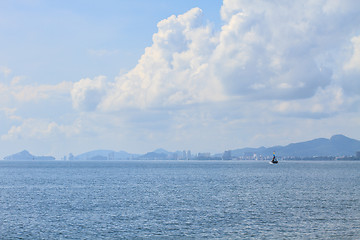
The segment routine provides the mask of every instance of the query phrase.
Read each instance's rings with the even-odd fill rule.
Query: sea
[[[360,161],[282,161],[274,166],[265,161],[173,161],[0,161],[0,239],[360,239]]]

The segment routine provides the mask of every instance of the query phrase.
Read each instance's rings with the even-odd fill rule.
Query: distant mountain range
[[[303,142],[295,143],[290,144],[285,146],[275,146],[267,148],[266,147],[254,148],[244,148],[240,149],[232,150],[232,156],[242,156],[250,154],[254,154],[266,156],[270,156],[274,152],[276,152],[276,155],[287,157],[291,156],[300,157],[328,156],[354,156],[358,150],[360,152],[360,141],[353,139],[347,137],[343,135],[334,135],[329,139],[323,138],[319,138],[312,140]]]
[[[170,159],[174,159],[174,154],[176,153],[168,152],[167,150],[161,149],[157,149],[152,152],[148,152],[148,153],[142,155],[140,154],[134,154],[128,153],[124,151],[120,151],[118,152],[110,150],[96,150],[84,153],[73,157],[73,160],[148,160],[146,159],[153,160]]]
[[[354,156],[356,152],[360,152],[360,141],[349,138],[343,135],[334,135],[329,139],[323,138],[319,138],[304,142],[294,143],[284,146],[280,146],[252,148],[244,148],[231,150],[231,157],[250,159],[255,155],[264,157],[271,156],[275,152],[277,156],[288,157],[298,157],[302,158],[319,156],[320,157],[326,157],[331,156],[335,157],[344,156]],[[148,159],[152,160],[179,159],[222,159],[223,153],[214,154],[210,156],[206,154],[191,155],[190,152],[180,151],[172,152],[162,149],[158,149],[156,150],[142,155],[140,154],[132,154],[124,151],[100,150],[96,150],[88,152],[75,156],[69,155],[66,160],[144,160]],[[37,156],[31,155],[28,151],[24,150],[24,151],[5,157],[4,160],[53,160],[56,158],[49,156]]]
[[[93,151],[87,152],[73,157],[73,160],[118,160],[116,159],[125,160],[129,160],[138,158],[141,155],[139,154],[133,154],[122,151],[117,152],[112,150],[95,150]]]

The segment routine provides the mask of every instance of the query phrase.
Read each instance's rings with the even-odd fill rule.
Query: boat
[[[277,164],[278,162],[277,158],[276,160],[275,152],[273,152],[273,157],[270,163],[271,164]]]

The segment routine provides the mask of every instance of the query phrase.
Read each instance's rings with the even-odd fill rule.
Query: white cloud
[[[131,107],[139,108],[181,105],[207,101],[214,101],[222,98],[221,86],[216,79],[209,75],[208,64],[208,60],[211,55],[217,41],[212,34],[212,29],[208,26],[202,25],[202,12],[199,8],[195,8],[182,15],[173,16],[159,22],[158,27],[158,32],[153,35],[153,45],[147,48],[135,68],[123,75],[118,77],[114,86],[102,103],[101,107],[106,110],[114,110]]]
[[[68,137],[76,135],[80,133],[81,127],[81,121],[76,120],[73,124],[69,125],[58,124],[58,123],[44,119],[28,118],[30,119],[24,119],[20,125],[15,125],[10,128],[7,133],[2,135],[0,139],[5,140],[30,139],[49,139],[52,137],[66,136]]]
[[[351,39],[352,46],[348,49],[352,49],[350,51],[351,57],[345,61],[344,65],[343,66],[343,73],[337,78],[339,78],[344,89],[347,93],[347,94],[356,95],[360,96],[360,36],[356,36],[352,38]]]
[[[19,116],[15,114],[17,110],[16,108],[11,108],[3,107],[5,108],[0,108],[0,111],[4,112],[5,116],[9,119],[11,120],[15,120],[19,121],[23,119]]]
[[[357,1],[348,1],[328,0],[324,2],[323,7],[323,11],[328,14],[346,13],[353,10],[355,5],[353,4],[357,4]]]
[[[73,104],[75,108],[85,110],[95,110],[99,103],[100,109],[112,111],[124,108],[136,108],[159,107],[189,104],[201,102],[215,101],[223,98],[220,82],[209,74],[208,65],[208,61],[216,44],[216,40],[210,26],[203,25],[202,12],[199,8],[195,8],[182,15],[176,16],[172,16],[158,23],[158,32],[153,35],[153,45],[145,49],[145,53],[143,54],[136,67],[127,73],[116,78],[111,88],[106,89],[100,81],[92,80],[82,80],[74,84],[74,88],[72,92],[73,100]],[[98,97],[87,98],[86,93],[91,90],[96,92]],[[102,97],[107,89],[106,97]]]
[[[360,74],[360,36],[358,36],[352,38],[351,41],[353,45],[353,54],[351,58],[344,66],[344,70],[348,71],[352,71],[359,72]]]
[[[11,73],[11,69],[5,66],[0,66],[0,73],[1,73],[6,77]]]
[[[19,85],[19,82],[22,77],[14,77],[9,85],[0,83],[0,97],[1,101],[0,106],[1,108],[2,104],[8,105],[10,101],[15,102],[13,101],[22,102],[36,102],[41,100],[52,99],[56,98],[60,96],[67,96],[72,88],[72,82],[62,82],[58,84],[54,85]]]
[[[7,134],[1,136],[2,140],[20,139],[23,138],[33,138],[37,139],[45,136],[51,134],[57,126],[53,122],[49,123],[47,122],[34,119],[27,119],[19,126],[12,126],[8,132]]]
[[[224,101],[239,97],[250,99],[271,99],[285,101],[300,99],[311,99],[320,91],[333,84],[335,75],[342,75],[337,57],[342,56],[342,52],[357,25],[353,22],[344,27],[343,24],[350,14],[354,19],[360,19],[355,13],[359,12],[348,6],[355,5],[351,0],[341,3],[323,0],[318,2],[308,1],[279,2],[236,0],[224,0],[221,13],[224,24],[220,32],[215,32],[210,26],[203,23],[202,12],[198,7],[178,16],[172,16],[158,23],[158,32],[153,35],[153,45],[147,48],[136,66],[127,73],[116,78],[114,83],[104,83],[105,80],[82,80],[74,85],[72,94],[74,108],[90,111],[97,109],[111,111],[129,108],[156,108],[182,106],[199,103]],[[357,67],[357,51],[344,69]],[[332,11],[337,7],[342,11]],[[352,43],[357,44],[356,37]]]
[[[177,16],[173,15],[159,22],[151,45],[147,47],[136,65],[130,71],[122,72],[114,80],[101,76],[81,79],[75,83],[65,82],[54,84],[24,84],[24,77],[11,75],[11,70],[5,66],[0,67],[0,76],[6,80],[0,83],[0,108],[4,122],[2,140],[27,139],[26,144],[36,139],[38,144],[66,138],[74,149],[82,144],[82,149],[110,145],[118,148],[138,150],[139,143],[147,148],[158,147],[171,147],[176,151],[176,146],[185,145],[190,149],[214,151],[224,148],[262,144],[287,143],[289,136],[306,140],[325,134],[336,133],[352,133],[352,129],[359,129],[360,80],[360,4],[356,1],[346,0],[342,1],[330,0],[278,1],[224,0],[220,13],[224,25],[219,29],[213,29],[212,24],[203,20],[202,9],[196,8]],[[118,50],[90,49],[86,54],[98,57],[108,57],[118,54]]]
[[[323,89],[319,89],[313,97],[308,99],[285,101],[279,101],[274,104],[275,111],[281,114],[288,116],[292,116],[310,118],[322,118],[332,116],[336,114],[347,112],[351,111],[351,107],[355,104],[360,102],[360,98],[356,97],[348,97],[344,95],[344,90],[339,86],[332,85]]]
[[[21,80],[25,78],[26,77],[20,76],[16,76],[12,78],[11,83],[12,86],[17,85],[19,84]]]
[[[37,101],[46,99],[53,98],[57,95],[68,94],[72,86],[72,83],[68,82],[61,82],[61,83],[54,85],[14,85],[10,87],[8,87],[15,99],[21,102]]]
[[[88,78],[82,79],[74,84],[71,93],[74,108],[81,110],[87,111],[91,111],[96,109],[98,105],[105,93],[108,88],[108,86],[106,82],[106,78],[104,76],[100,76],[93,79]]]
[[[323,44],[329,44],[327,41],[332,39],[338,33],[335,31],[329,30],[323,34],[323,20],[329,18],[322,13],[321,4],[316,5],[309,1],[276,2],[260,1],[245,1],[225,0],[221,11],[222,17],[226,22],[220,33],[220,41],[214,54],[214,63],[213,68],[216,75],[221,78],[229,94],[246,96],[254,98],[283,99],[299,99],[312,97],[316,92],[318,88],[323,88],[331,83],[331,70],[324,66],[322,62],[317,61],[318,57],[326,51]],[[326,46],[332,49],[336,43],[332,40],[334,45]]]
[[[105,132],[110,136],[111,132],[143,135],[148,139],[164,139],[170,142],[185,138],[191,132],[204,132],[209,128],[228,139],[232,131],[254,136],[254,142],[266,135],[271,136],[276,135],[276,130],[283,129],[276,122],[286,123],[288,118],[317,120],[334,118],[335,116],[357,110],[355,106],[360,102],[355,90],[360,86],[356,80],[358,76],[359,56],[358,38],[360,15],[356,2],[350,1],[341,2],[329,0],[311,1],[272,1],[224,0],[221,12],[223,27],[216,31],[202,19],[202,9],[194,8],[181,15],[169,17],[159,22],[151,46],[147,47],[135,67],[129,71],[121,74],[113,80],[109,80],[102,76],[82,79],[71,86],[71,96],[73,108],[86,115],[110,115],[129,129],[97,116],[97,120],[101,119],[101,127],[91,122],[87,122],[88,129],[98,133]],[[33,91],[37,97],[17,91],[17,99],[37,99],[45,98],[47,91]],[[106,50],[89,50],[89,54],[100,56],[114,54]],[[17,131],[26,132],[25,124],[13,128],[7,135],[16,136]],[[61,131],[61,124],[45,128],[39,133]],[[264,136],[255,130],[259,125],[263,126]],[[291,131],[291,127],[287,125],[284,137]],[[207,133],[208,138],[217,137],[217,134]],[[165,135],[164,129],[170,131],[174,136]],[[270,132],[264,126],[275,126]],[[141,133],[135,133],[135,129],[141,129]],[[299,119],[296,124],[303,125]],[[84,127],[78,131],[86,131]]]

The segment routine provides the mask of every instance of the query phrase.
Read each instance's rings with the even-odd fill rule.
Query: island
[[[4,160],[16,160],[20,161],[25,160],[44,161],[50,161],[55,160],[55,157],[51,156],[35,156],[31,154],[26,150],[23,150],[23,151],[4,157]]]

